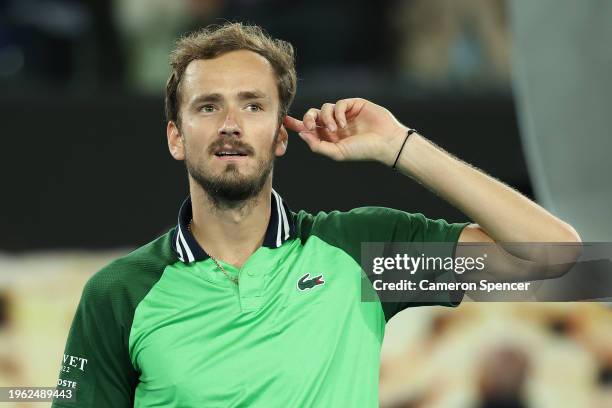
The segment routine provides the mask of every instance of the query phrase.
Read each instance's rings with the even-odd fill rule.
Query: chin
[[[220,166],[215,164],[208,166],[191,166],[191,162],[187,161],[187,169],[191,177],[207,194],[216,204],[221,205],[225,204],[230,206],[251,199],[259,194],[270,177],[272,172],[274,159],[269,162],[258,162],[259,165],[250,164],[246,165],[239,162],[227,162]]]

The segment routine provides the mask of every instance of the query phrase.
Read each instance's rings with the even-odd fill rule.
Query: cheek
[[[183,127],[186,133],[190,135],[194,135],[198,137],[205,137],[209,133],[215,134],[216,132],[222,124],[221,118],[217,115],[196,115],[189,113],[184,115],[183,123]]]
[[[184,152],[185,160],[193,164],[194,165],[201,162],[210,160],[207,153],[208,149],[208,145],[202,145],[201,141],[189,140],[184,146]]]
[[[276,130],[271,133],[268,129],[268,131],[264,138],[265,142],[260,144],[259,149],[266,154],[274,154],[278,150],[278,146],[280,142]]]
[[[210,144],[215,140],[216,132],[210,130],[211,126],[196,125],[192,122],[190,123],[186,123],[183,127],[183,134],[185,138],[185,144],[186,148],[192,151],[202,151],[202,149],[207,149]]]

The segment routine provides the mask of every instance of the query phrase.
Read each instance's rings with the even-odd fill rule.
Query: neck
[[[191,228],[193,236],[206,253],[211,257],[239,267],[262,245],[270,218],[272,189],[271,182],[267,182],[258,195],[235,206],[227,207],[218,207],[202,188],[191,186],[191,195],[193,218]]]

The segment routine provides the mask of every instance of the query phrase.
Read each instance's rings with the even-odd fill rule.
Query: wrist
[[[388,167],[392,166],[396,158],[398,152],[406,136],[407,132],[410,128],[400,125],[385,141],[382,150],[379,161]]]
[[[393,168],[399,161],[399,157],[403,154],[406,149],[407,141],[411,133],[414,133],[415,131],[408,127],[402,126],[390,137],[386,146],[385,153],[381,161],[386,165]]]

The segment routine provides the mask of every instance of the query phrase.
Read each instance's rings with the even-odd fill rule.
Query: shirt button
[[[254,271],[249,269],[248,271],[247,269],[247,274],[252,277],[252,275],[253,277],[255,273]]]

